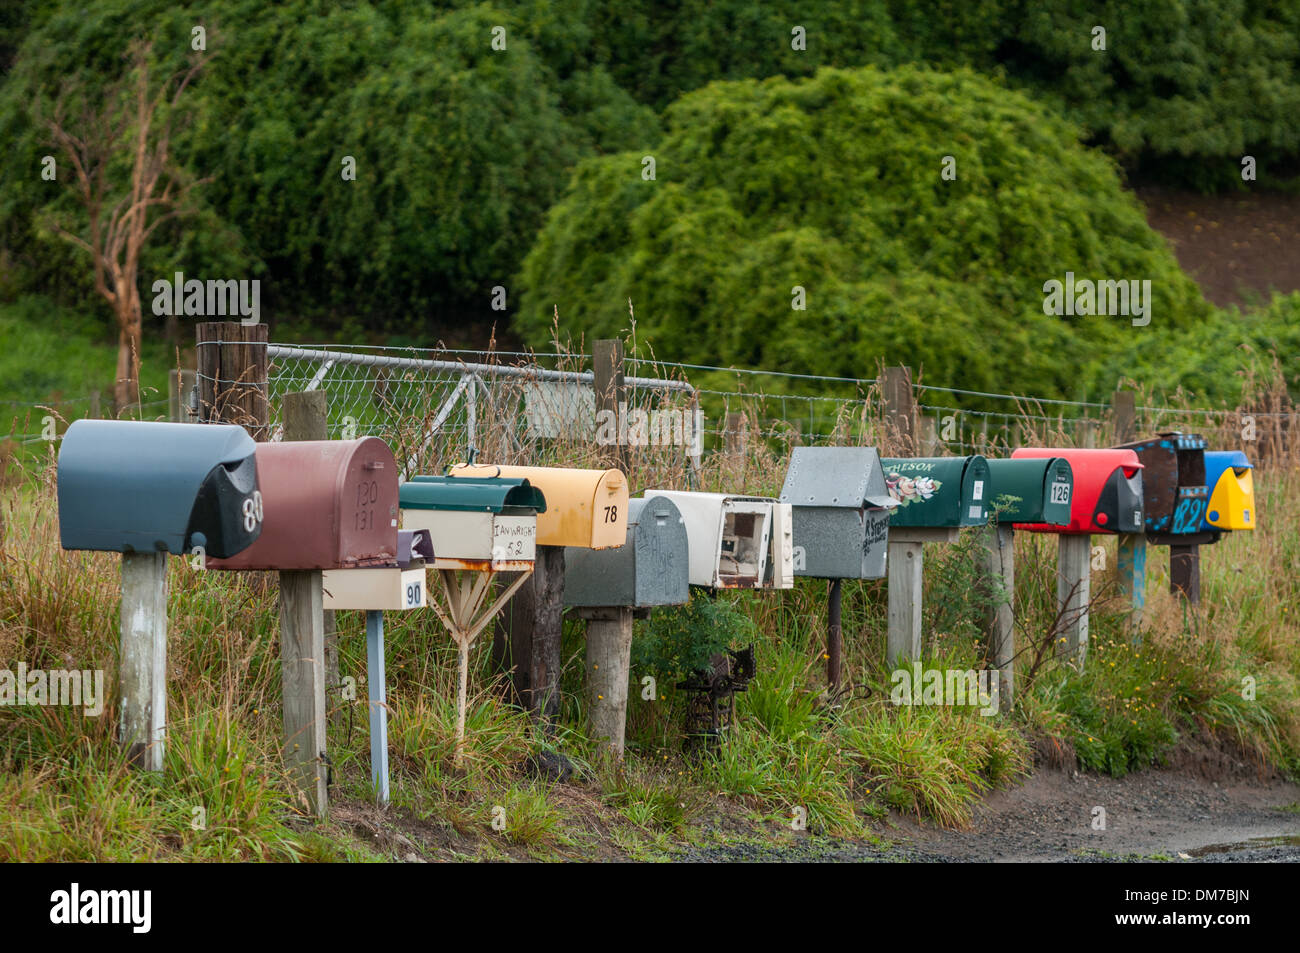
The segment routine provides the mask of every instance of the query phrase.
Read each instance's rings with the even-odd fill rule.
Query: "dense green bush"
[[[666,138],[654,152],[657,178],[646,181],[640,152],[596,158],[579,165],[566,197],[553,209],[521,272],[522,303],[516,326],[534,345],[545,342],[556,303],[563,326],[603,337],[627,326],[627,299],[635,304],[640,337],[676,360],[845,376],[870,376],[877,360],[910,364],[945,385],[977,389],[1019,388],[1038,395],[1078,396],[1115,383],[1101,378],[1108,357],[1197,326],[1211,311],[1121,183],[1110,160],[1079,145],[1077,130],[1027,98],[969,72],[943,73],[905,67],[894,72],[825,70],[806,81],[769,80],[716,84],[682,98],[666,112]],[[1045,316],[1043,284],[1069,270],[1081,278],[1150,279],[1153,299],[1150,327],[1134,328],[1128,318]],[[956,180],[940,177],[945,155],[956,158]],[[792,308],[794,286],[806,291],[806,311]]]
[[[160,234],[149,250],[141,274],[256,274],[264,278],[264,309],[273,318],[329,309],[371,316],[397,316],[406,329],[419,326],[421,311],[487,311],[490,287],[506,283],[574,163],[583,154],[635,147],[658,136],[655,114],[619,88],[605,71],[580,61],[586,34],[582,19],[533,4],[509,10],[488,4],[384,3],[335,4],[304,0],[271,6],[248,0],[177,6],[152,0],[104,0],[89,17],[80,5],[60,4],[31,25],[12,71],[0,88],[0,132],[8,146],[0,159],[0,177],[13,184],[0,199],[0,238],[28,277],[27,288],[64,286],[80,306],[93,306],[83,258],[41,228],[48,211],[72,208],[64,185],[39,180],[39,157],[47,152],[32,106],[50,103],[70,78],[81,82],[85,100],[93,102],[122,71],[121,56],[133,36],[148,36],[154,43],[154,72],[160,75],[184,64],[194,23],[206,24],[213,61],[186,97],[192,121],[175,143],[174,156],[189,174],[212,178],[201,190],[204,218]],[[341,162],[348,154],[356,159],[356,181],[343,181]],[[495,26],[505,26],[506,50],[492,49]]]

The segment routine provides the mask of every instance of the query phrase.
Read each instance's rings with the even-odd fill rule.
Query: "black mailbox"
[[[164,551],[182,556],[201,546],[208,556],[221,558],[235,555],[257,540],[262,527],[262,505],[254,455],[256,443],[241,426],[219,424],[201,425],[108,420],[74,421],[63,437],[59,456],[57,489],[61,544],[64,549],[147,553]]]

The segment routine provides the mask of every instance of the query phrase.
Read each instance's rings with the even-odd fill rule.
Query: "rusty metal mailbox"
[[[792,506],[795,575],[832,579],[883,579],[886,569],[887,538],[890,510],[900,505],[889,494],[880,458],[874,447],[795,447],[779,499]]]
[[[1209,499],[1204,452],[1207,445],[1205,439],[1198,435],[1168,432],[1150,439],[1129,443],[1120,448],[1133,450],[1143,465],[1144,526],[1151,543],[1168,545],[1179,541],[1169,538],[1200,534]]]
[[[526,479],[481,477],[416,476],[412,481],[402,484],[399,494],[403,529],[426,531],[431,538],[434,551],[433,568],[451,570],[498,571],[530,571],[535,563],[538,514],[548,510],[544,495]]]
[[[254,543],[262,531],[263,499],[259,492],[256,444],[242,427],[231,425],[196,426],[180,424],[109,420],[78,420],[63,435],[59,457],[57,490],[61,545],[64,549],[148,553],[190,554],[197,546],[210,556],[233,556]]]
[[[257,444],[256,459],[265,512],[263,531],[257,542],[233,558],[208,560],[208,568],[224,570],[324,570],[396,565],[398,530],[398,478],[393,454],[385,442],[372,436],[348,441],[306,441]]]
[[[626,540],[627,524],[628,483],[623,473],[616,469],[601,470],[545,467],[478,465],[461,464],[450,469],[446,477],[454,479],[469,477],[477,479],[490,478],[525,479],[544,494],[546,502],[545,512],[538,511],[537,545],[602,549],[622,546]]]
[[[713,588],[791,588],[793,584],[793,549],[791,541],[791,506],[774,499],[688,491],[647,490],[643,496],[668,498],[680,511],[687,531],[689,552],[688,577],[691,585]]]
[[[689,542],[682,515],[671,500],[663,496],[629,499],[629,518],[626,544],[614,549],[596,550],[574,547],[565,550],[565,605],[579,607],[630,606],[634,608],[685,604],[689,599]]]

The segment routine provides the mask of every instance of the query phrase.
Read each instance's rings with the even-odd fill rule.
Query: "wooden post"
[[[1079,441],[1081,447],[1091,449],[1096,448],[1097,444],[1097,431],[1098,427],[1096,421],[1086,419],[1079,421],[1078,426]]]
[[[195,385],[195,371],[175,368],[169,370],[168,378],[169,402],[169,419],[173,422],[195,422],[195,418],[190,413],[190,395]]]
[[[729,412],[725,415],[724,432],[724,451],[729,460],[729,464],[733,466],[743,464],[746,451],[747,435],[747,419],[743,413]]]
[[[1185,597],[1190,605],[1200,605],[1200,561],[1199,554],[1200,546],[1196,544],[1170,546],[1170,591]]]
[[[633,615],[631,607],[607,607],[583,610],[580,615],[588,621],[586,639],[587,682],[589,701],[588,711],[592,739],[605,744],[616,760],[622,760],[625,746],[626,715],[630,675],[630,658],[633,630]]]
[[[90,419],[101,419],[101,396],[99,391],[92,391],[89,397],[89,413],[88,415]]]
[[[563,605],[564,547],[538,545],[536,551],[533,573],[518,590],[501,615],[494,637],[493,658],[500,669],[510,672],[514,697],[545,730],[550,730],[559,709],[559,682],[562,665],[561,640]]]
[[[1136,633],[1141,627],[1145,606],[1147,543],[1144,534],[1122,534],[1118,535],[1117,568],[1119,589],[1131,606],[1128,626],[1131,633]]]
[[[286,393],[281,402],[281,414],[283,422],[283,440],[288,441],[312,441],[329,439],[328,428],[328,398],[324,390]],[[340,683],[336,619],[334,610],[323,610],[323,628],[325,677],[327,689],[335,689]]]
[[[372,782],[375,788],[378,804],[388,804],[390,796],[388,762],[388,744],[383,611],[366,611],[367,653],[367,672]]]
[[[593,342],[593,364],[595,405],[597,413],[606,412],[612,414],[617,425],[621,414],[626,412],[626,400],[623,365],[623,342],[619,339],[604,339]],[[601,456],[607,465],[627,472],[629,449],[619,441],[612,446],[603,448]],[[621,434],[622,428],[616,425],[615,432]]]
[[[269,407],[268,394],[267,325],[244,325],[238,322],[203,322],[196,327],[198,369],[196,376],[199,388],[199,419],[203,422],[224,422],[242,424],[257,441],[268,440]]]
[[[120,646],[119,688],[121,711],[119,742],[127,748],[129,763],[144,770],[161,771],[163,767],[166,712],[167,565],[165,552],[122,553],[121,569]]]
[[[1010,524],[996,524],[985,531],[983,540],[986,551],[984,570],[989,596],[997,596],[997,601],[989,606],[986,622],[993,662],[999,673],[999,703],[1002,711],[1008,711],[1013,707],[1015,641],[1014,618],[1014,532]]]
[[[285,744],[284,757],[311,812],[321,818],[327,813],[326,732],[322,613],[322,575],[320,569],[279,572],[283,718]]]
[[[904,366],[883,368],[882,391],[885,407],[885,422],[898,437],[899,445],[896,456],[912,456],[917,446],[916,437],[916,410],[913,394],[911,369]]]
[[[923,554],[923,543],[897,541],[891,536],[887,544],[888,607],[887,658],[890,665],[895,666],[919,659],[921,654]]]
[[[1058,565],[1057,580],[1058,610],[1061,614],[1063,630],[1057,639],[1064,638],[1064,643],[1058,642],[1057,649],[1060,654],[1072,654],[1082,666],[1086,660],[1089,624],[1091,535],[1060,534],[1058,538]]]
[[[1112,411],[1114,431],[1114,444],[1119,444],[1131,442],[1136,438],[1136,417],[1135,394],[1130,391],[1114,391],[1112,397]]]
[[[924,456],[935,456],[940,455],[940,442],[938,438],[937,417],[929,415],[920,415],[917,419],[919,427],[919,442],[920,454]]]
[[[842,678],[842,580],[837,578],[830,581],[828,597],[827,660],[827,679],[829,691],[833,694],[840,690]]]

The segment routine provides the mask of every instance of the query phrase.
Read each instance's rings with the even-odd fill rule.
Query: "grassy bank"
[[[1166,551],[1151,549],[1147,614],[1135,636],[1109,582],[1115,543],[1100,537],[1108,569],[1094,572],[1091,650],[1085,670],[1055,660],[1055,537],[1017,533],[1018,705],[1007,715],[983,717],[977,707],[897,706],[890,702],[891,677],[883,665],[886,593],[883,582],[847,584],[843,595],[847,693],[825,697],[823,656],[826,583],[803,579],[788,593],[721,594],[696,633],[725,644],[755,644],[759,674],[738,700],[730,740],[713,755],[686,756],[681,747],[686,696],[674,683],[682,667],[663,614],[638,624],[625,765],[605,765],[585,733],[582,622],[566,621],[562,712],[555,733],[542,740],[524,715],[505,702],[483,638],[474,649],[466,768],[453,769],[455,652],[432,613],[393,614],[387,623],[393,806],[383,819],[370,804],[363,623],[360,613],[339,613],[342,687],[330,696],[333,819],[317,826],[302,819],[279,761],[279,650],[274,577],[268,574],[202,573],[170,560],[169,717],[166,771],[154,778],[128,770],[114,741],[118,560],[110,554],[66,553],[58,549],[53,468],[46,463],[9,482],[3,505],[3,560],[0,564],[0,668],[102,668],[110,695],[100,718],[57,707],[0,707],[0,829],[0,859],[203,859],[354,860],[396,858],[664,858],[685,845],[790,838],[799,818],[811,833],[875,837],[874,821],[893,809],[959,828],[985,793],[1014,781],[1039,760],[1119,775],[1164,760],[1189,738],[1243,751],[1261,766],[1296,772],[1300,747],[1300,473],[1280,465],[1257,473],[1259,531],[1229,536],[1203,553],[1203,609],[1194,612],[1168,596]],[[988,602],[973,586],[976,538],[968,532],[958,546],[930,548],[926,577],[926,667],[981,669],[988,655],[979,624]],[[536,781],[523,764],[541,745],[558,748],[578,769],[570,784]],[[756,493],[778,476],[762,450],[746,465],[745,485]]]

